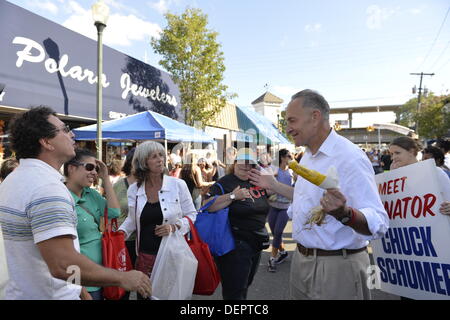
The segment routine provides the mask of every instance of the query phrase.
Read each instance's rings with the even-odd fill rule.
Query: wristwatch
[[[234,201],[236,197],[234,193],[230,193],[229,196],[230,200]]]
[[[347,225],[351,220],[354,213],[353,214],[353,209],[349,207],[347,208],[349,209],[347,215],[341,216],[343,217],[338,218],[338,222],[339,220],[342,224]]]

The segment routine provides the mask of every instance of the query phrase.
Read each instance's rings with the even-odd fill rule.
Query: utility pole
[[[420,80],[418,96],[417,113],[418,116],[420,112],[421,103],[422,89],[422,84],[423,76],[425,75],[432,76],[436,74],[432,73],[426,73],[420,72],[422,73],[410,73],[410,75],[420,75]],[[415,131],[418,136],[419,134],[419,124],[418,120],[416,120]]]

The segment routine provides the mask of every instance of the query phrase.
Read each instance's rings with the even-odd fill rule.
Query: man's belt
[[[344,256],[345,252],[347,253],[345,254],[353,254],[368,250],[367,249],[367,247],[365,247],[358,249],[351,249],[329,250],[317,249],[307,248],[305,247],[300,244],[297,244],[297,248],[299,252],[305,256],[307,256],[314,255],[314,251],[316,251],[316,255],[319,256]]]

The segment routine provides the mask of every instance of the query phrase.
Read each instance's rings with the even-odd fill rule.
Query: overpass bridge
[[[380,106],[376,105],[378,106],[366,106],[354,107],[332,108],[330,110],[330,114],[348,114],[349,128],[352,128],[353,113],[363,113],[384,112],[393,112],[397,114],[397,116],[396,123],[400,122],[399,121],[397,112],[402,105],[384,105]]]
[[[375,124],[369,127],[359,128],[354,128],[352,124],[353,117],[353,113],[363,113],[386,112],[393,112],[397,114],[396,123],[400,122],[399,121],[397,112],[402,105],[385,105],[381,106],[367,106],[355,107],[333,108],[329,110],[331,114],[348,114],[348,123],[344,120],[348,126],[348,128],[342,128],[342,126],[336,125],[335,128],[338,133],[356,144],[387,144],[397,137],[407,135],[414,136],[414,131],[406,127],[401,126],[397,124]],[[337,123],[342,123],[342,120],[338,120]]]

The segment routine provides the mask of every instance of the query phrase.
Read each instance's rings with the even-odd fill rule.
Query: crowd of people
[[[413,164],[419,160],[434,159],[440,186],[444,192],[444,201],[440,206],[440,213],[450,215],[450,179],[448,143],[444,141],[421,150],[418,142],[408,137],[396,138],[386,150],[365,152],[333,130],[329,123],[330,108],[324,97],[312,90],[303,90],[293,96],[286,110],[287,132],[294,139],[296,146],[305,146],[305,151],[295,155],[285,149],[279,150],[275,163],[269,152],[257,153],[250,148],[228,148],[223,162],[214,159],[209,151],[204,158],[192,152],[185,155],[178,148],[168,153],[159,142],[147,141],[127,152],[125,161],[113,161],[108,167],[89,150],[76,147],[73,133],[49,107],[37,107],[17,116],[10,125],[10,139],[15,158],[5,159],[0,169],[0,223],[2,228],[10,279],[5,288],[5,299],[103,299],[102,287],[120,286],[128,292],[123,299],[129,299],[130,291],[136,291],[139,300],[150,299],[152,291],[150,279],[162,239],[174,232],[188,234],[200,208],[211,201],[210,213],[229,207],[228,217],[235,244],[234,250],[214,258],[221,277],[223,300],[245,300],[260,263],[262,251],[268,248],[267,222],[273,237],[267,272],[277,272],[277,265],[287,260],[289,255],[284,246],[282,236],[288,220],[292,220],[292,236],[298,246],[291,255],[290,294],[293,299],[371,299],[366,270],[370,264],[367,248],[370,241],[384,236],[389,227],[389,218],[382,204],[375,182],[375,174]],[[106,211],[109,219],[118,218],[118,231],[123,233],[133,267],[133,271],[121,272],[103,267],[101,239]],[[294,158],[310,169],[325,172],[334,165],[339,179],[339,188],[325,190],[296,175],[287,165]],[[326,214],[324,224],[305,227],[313,209],[320,206]],[[73,265],[80,271],[80,282],[68,286]],[[102,183],[100,192],[91,187],[100,179]]]
[[[436,166],[440,168],[450,177],[450,142],[446,140],[441,140],[435,141],[423,149],[421,145],[417,140],[407,137],[409,141],[414,141],[417,145],[417,152],[416,156],[417,161],[431,159],[435,159]],[[390,152],[389,148],[386,148],[381,151],[378,149],[373,149],[369,152],[364,150],[372,165],[375,175],[396,168],[392,164],[393,161],[392,156],[392,152]]]

